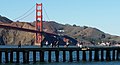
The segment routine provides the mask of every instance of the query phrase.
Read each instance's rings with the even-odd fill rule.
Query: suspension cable
[[[47,17],[50,22],[50,19],[43,5],[43,9],[45,13],[45,14]]]
[[[32,10],[35,6],[35,5],[27,11],[25,13],[18,17],[12,20],[16,20],[20,18],[20,19],[24,18],[26,14]],[[24,17],[23,18],[23,16],[24,16]]]
[[[33,13],[34,13],[35,10],[32,11],[27,15],[17,20],[21,20],[24,19]]]
[[[29,16],[29,15],[32,14],[35,10],[32,11],[31,13],[30,11],[35,7],[35,5],[27,11],[24,14],[12,20],[21,20],[24,19]],[[50,19],[45,9],[45,7],[43,7],[43,9],[48,20],[50,21]],[[30,12],[30,13],[29,12]],[[28,13],[29,13],[29,14]]]

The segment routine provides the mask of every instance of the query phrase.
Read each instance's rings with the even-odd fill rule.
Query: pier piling
[[[112,60],[115,61],[115,50],[113,48],[112,55]]]
[[[95,50],[94,57],[94,61],[99,61],[99,50]]]
[[[23,56],[23,63],[26,63],[26,58],[25,51],[22,52]]]
[[[55,51],[56,62],[59,62],[59,51]]]
[[[48,62],[51,62],[51,51],[48,51]]]
[[[0,63],[2,63],[2,52],[0,50]]]
[[[33,51],[33,63],[36,63],[36,51]]]
[[[73,61],[72,52],[73,51],[69,51],[69,55],[70,61],[71,63]]]
[[[13,51],[11,51],[10,54],[10,63],[13,63]]]
[[[92,52],[93,51],[89,50],[89,61],[92,61]]]
[[[19,51],[16,51],[16,63],[19,63]]]
[[[101,61],[104,61],[104,51],[105,50],[101,49]]]
[[[83,52],[82,56],[82,60],[85,61],[86,61],[86,51],[85,50],[81,51]]]
[[[8,51],[5,51],[5,63],[8,63]]]
[[[110,61],[111,59],[110,50],[107,49],[106,52],[106,61]]]
[[[119,60],[120,53],[119,49],[117,49],[117,53],[116,60]]]
[[[26,51],[26,54],[25,54],[27,58],[26,59],[26,63],[29,63],[29,51]]]
[[[63,62],[67,61],[66,60],[66,53],[63,49]]]
[[[40,62],[44,62],[44,51],[40,51]]]
[[[76,58],[77,56],[77,60],[79,63],[79,50],[77,50],[76,54],[77,54]]]

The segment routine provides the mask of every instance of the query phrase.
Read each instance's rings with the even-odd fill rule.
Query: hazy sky
[[[50,19],[51,20],[55,21],[59,23],[66,24],[71,24],[71,25],[75,24],[80,26],[84,26],[84,25],[88,26],[95,27],[107,33],[115,35],[119,35],[120,37],[120,32],[119,27],[120,29],[120,0],[1,0],[0,3],[0,15],[5,16],[13,20],[18,17],[22,15],[26,12],[31,8],[34,6],[34,8],[30,11],[34,11],[35,9],[35,4],[38,3],[43,3],[43,5]],[[35,12],[30,15],[30,16],[23,19],[20,21],[34,21],[35,19]],[[45,10],[44,12],[43,10],[44,20],[48,20],[47,15],[46,17]]]

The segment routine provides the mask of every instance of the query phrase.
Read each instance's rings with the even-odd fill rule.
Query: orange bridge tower
[[[43,31],[43,24],[42,17],[43,19],[42,12],[42,2],[41,4],[37,4],[36,2],[36,16],[35,29],[41,32]],[[35,36],[35,45],[40,45],[42,48],[42,34],[38,33],[36,33]]]

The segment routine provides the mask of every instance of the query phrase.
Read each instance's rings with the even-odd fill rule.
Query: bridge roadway
[[[23,28],[13,26],[7,25],[2,25],[4,24],[1,25],[0,23],[0,28],[4,28],[9,29],[17,30],[29,32],[36,33],[40,33],[44,35],[47,34],[56,35],[51,33],[42,32],[35,30]]]
[[[89,47],[91,46],[87,47],[81,47],[83,48],[77,47],[44,47],[30,48],[26,47],[28,48],[24,47],[18,48],[17,47],[13,48],[0,48],[0,63],[3,63],[3,55],[5,58],[5,63],[11,62],[11,63],[15,62],[17,63],[21,63],[19,58],[21,58],[19,57],[23,56],[22,59],[23,57],[23,63],[28,63],[32,61],[29,61],[31,56],[30,57],[30,52],[32,52],[33,60],[32,62],[35,63],[37,62],[36,58],[39,57],[38,63],[39,62],[43,62],[45,61],[52,62],[53,59],[52,56],[55,56],[54,60],[56,61],[54,62],[60,62],[61,57],[62,57],[62,61],[65,62],[67,61],[72,62],[74,61],[74,59],[73,57],[77,57],[75,59],[76,59],[75,61],[79,62],[80,60],[85,61],[115,61],[115,60],[119,61],[120,59],[120,47],[110,46],[111,47],[106,47],[98,46],[100,47],[96,46],[98,47],[94,46]],[[46,53],[44,52],[49,52],[47,53],[48,57],[46,58],[49,60],[45,60],[46,56],[45,58]],[[37,54],[35,53],[38,52],[39,54],[40,55],[36,57]],[[15,58],[16,55],[16,61],[12,59]],[[22,53],[22,55],[20,56],[20,53]],[[65,59],[68,58],[69,58],[69,60]],[[2,54],[5,53],[5,55]],[[62,51],[62,55],[61,53]],[[9,59],[10,57],[10,61]],[[55,53],[52,53],[53,52]],[[70,57],[67,57],[68,56]]]

